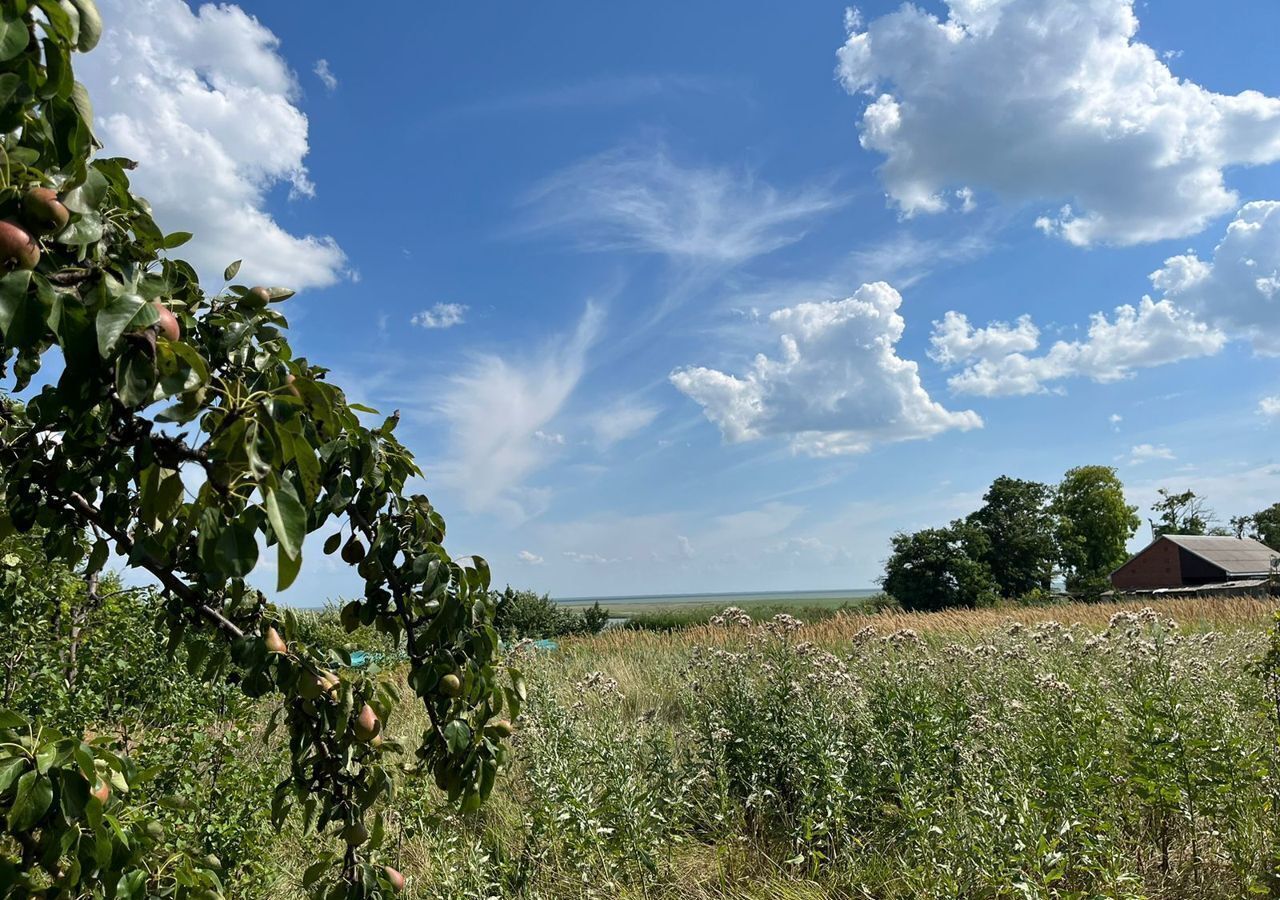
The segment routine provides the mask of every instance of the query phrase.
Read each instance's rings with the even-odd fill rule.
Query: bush
[[[601,607],[598,601],[579,614],[561,608],[546,594],[540,595],[533,591],[516,590],[508,586],[502,591],[491,592],[497,605],[495,627],[504,639],[512,641],[524,638],[541,639],[576,634],[593,634],[603,630],[610,617],[608,610]]]

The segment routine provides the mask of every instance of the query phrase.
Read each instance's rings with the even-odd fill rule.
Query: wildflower
[[[710,618],[709,624],[720,627],[728,626],[749,627],[753,624],[750,615],[740,608],[730,606],[717,615]]]

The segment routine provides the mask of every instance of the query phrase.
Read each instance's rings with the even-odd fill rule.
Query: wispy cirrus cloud
[[[548,500],[545,491],[525,489],[524,481],[549,462],[559,445],[546,439],[549,423],[561,412],[586,371],[587,354],[599,335],[604,316],[600,306],[589,304],[572,333],[549,341],[540,351],[523,357],[484,354],[476,357],[463,371],[448,380],[435,410],[449,423],[449,450],[444,461],[432,471],[456,489],[471,510],[498,511],[519,520],[539,512]]]
[[[828,186],[809,186],[784,191],[762,182],[752,172],[722,167],[685,166],[673,160],[663,148],[647,151],[617,150],[586,159],[550,176],[531,190],[523,201],[532,214],[526,229],[531,232],[557,232],[569,234],[581,248],[591,251],[623,251],[664,256],[675,263],[732,267],[802,240],[812,220],[839,207],[845,201]]]

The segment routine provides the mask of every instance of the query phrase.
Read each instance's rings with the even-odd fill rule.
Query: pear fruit
[[[104,780],[98,780],[90,793],[95,798],[105,807],[111,795],[111,788],[109,783]]]
[[[373,740],[381,730],[381,722],[372,707],[366,703],[362,707],[356,718],[353,729],[356,739],[366,744]]]
[[[264,639],[268,652],[276,654],[286,654],[288,650],[287,646],[277,630],[273,627],[268,627],[264,636]]]
[[[319,698],[324,689],[323,680],[318,676],[305,672],[299,678],[297,687],[298,693],[304,700],[314,700]]]
[[[514,733],[515,729],[513,724],[508,719],[498,719],[487,726],[486,731],[495,736],[502,739],[510,738]]]
[[[253,297],[259,304],[266,305],[271,301],[272,295],[269,289],[261,286],[255,286],[248,291],[248,296]]]
[[[36,187],[28,190],[24,195],[22,201],[22,217],[26,225],[37,234],[53,234],[61,231],[69,222],[69,212],[58,198],[57,192],[49,188]]]
[[[383,872],[386,879],[393,889],[397,892],[403,891],[406,883],[404,875],[394,868],[390,866],[385,866]]]
[[[458,696],[461,692],[461,681],[457,675],[450,673],[442,677],[439,684],[440,692],[447,697],[454,698]]]
[[[363,822],[357,821],[349,824],[342,829],[341,836],[348,846],[354,847],[359,846],[367,841],[369,836],[368,830]]]
[[[180,325],[176,317],[164,304],[157,300],[151,303],[160,317],[153,327],[157,330],[158,335],[170,341],[178,341],[182,335]]]
[[[354,565],[362,561],[365,555],[365,549],[359,539],[353,535],[343,547],[341,553],[342,559],[349,564]]]
[[[11,220],[0,221],[0,268],[7,270],[21,269],[26,270],[34,269],[40,260],[40,249],[30,233],[19,224]]]

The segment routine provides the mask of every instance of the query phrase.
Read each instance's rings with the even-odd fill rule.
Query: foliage
[[[1256,619],[1215,632],[1191,622],[1193,603],[1175,604],[1182,627],[1157,612],[1094,604],[1061,610],[1062,621],[1009,621],[1010,610],[842,618],[828,645],[825,625],[797,631],[783,622],[670,635],[619,631],[523,662],[532,691],[512,768],[481,817],[452,816],[409,783],[397,803],[402,852],[420,874],[418,896],[434,898],[763,897],[1096,897],[1222,900],[1274,894],[1277,841],[1274,696],[1255,666],[1269,646]],[[1199,607],[1217,617],[1249,604],[1239,601]],[[1066,625],[1079,616],[1095,625]]]
[[[597,602],[578,613],[560,607],[548,595],[526,590],[517,590],[507,586],[502,592],[494,591],[490,593],[495,607],[495,627],[504,638],[512,641],[527,638],[541,639],[576,634],[598,634],[608,623],[610,613]]]
[[[899,533],[892,538],[893,553],[887,563],[882,585],[906,610],[936,610],[951,607],[973,607],[990,604],[997,599],[998,586],[983,560],[989,555],[989,546],[984,531],[965,521],[959,519],[946,528],[925,529],[911,534]]]
[[[754,619],[767,619],[779,613],[786,613],[808,624],[830,619],[838,615],[871,612],[897,603],[883,593],[863,599],[855,599],[824,603],[757,601],[742,601],[742,609]],[[707,625],[722,611],[722,604],[700,603],[682,603],[624,613],[626,617],[625,629],[639,631],[670,632]]]
[[[1140,525],[1136,507],[1126,504],[1122,485],[1114,468],[1094,465],[1074,468],[1067,472],[1056,491],[1051,510],[1056,519],[1058,551],[1069,591],[1085,596],[1095,595],[1110,588],[1108,576],[1127,559],[1126,543]]]
[[[1162,487],[1158,492],[1160,498],[1152,507],[1152,511],[1158,514],[1158,518],[1150,521],[1153,538],[1157,538],[1166,534],[1185,535],[1203,535],[1208,533],[1214,517],[1214,513],[1205,506],[1205,502],[1190,490],[1175,494]]]
[[[969,516],[969,522],[981,530],[986,538],[986,551],[982,557],[1004,598],[1019,598],[1049,589],[1057,554],[1053,520],[1048,508],[1053,491],[1042,483],[1000,476],[992,484],[984,496],[984,505]]]
[[[366,580],[355,618],[406,640],[410,686],[430,716],[417,757],[452,799],[473,810],[492,788],[524,691],[518,673],[508,687],[499,683],[487,566],[476,558],[455,561],[443,550],[444,522],[425,497],[402,491],[421,472],[394,434],[396,415],[371,429],[321,368],[293,355],[279,305],[291,291],[231,284],[215,295],[204,293],[191,266],[167,255],[191,236],[160,231],[144,201],[130,193],[127,159],[91,159],[96,145],[88,96],[72,75],[71,54],[92,48],[102,27],[91,0],[10,0],[0,7],[0,80],[7,98],[0,110],[0,214],[6,270],[0,281],[0,494],[7,511],[0,532],[41,528],[48,555],[93,577],[103,570],[112,549],[160,582],[170,647],[184,648],[191,673],[207,680],[234,678],[248,695],[283,694],[291,762],[270,803],[278,825],[296,805],[306,828],[345,837],[341,853],[322,853],[306,879],[317,897],[369,897],[389,891],[391,876],[376,864],[383,830],[367,812],[392,793],[396,742],[378,740],[397,695],[387,679],[333,674],[342,653],[322,652],[299,639],[296,617],[286,615],[276,634],[265,598],[245,584],[263,545],[275,553],[279,591],[291,585],[301,566],[304,537],[329,525],[326,552],[337,552]],[[53,877],[91,896],[134,896],[171,890],[171,872],[124,825],[134,766],[114,752],[5,711],[3,727],[13,732],[0,807],[8,812],[0,838],[0,896],[22,896],[27,883]],[[118,787],[107,810],[84,793],[105,779]],[[184,890],[209,877],[197,870]]]
[[[1237,537],[1250,537],[1273,549],[1280,550],[1280,503],[1276,503],[1251,515],[1232,517],[1231,522],[1232,529]]]

